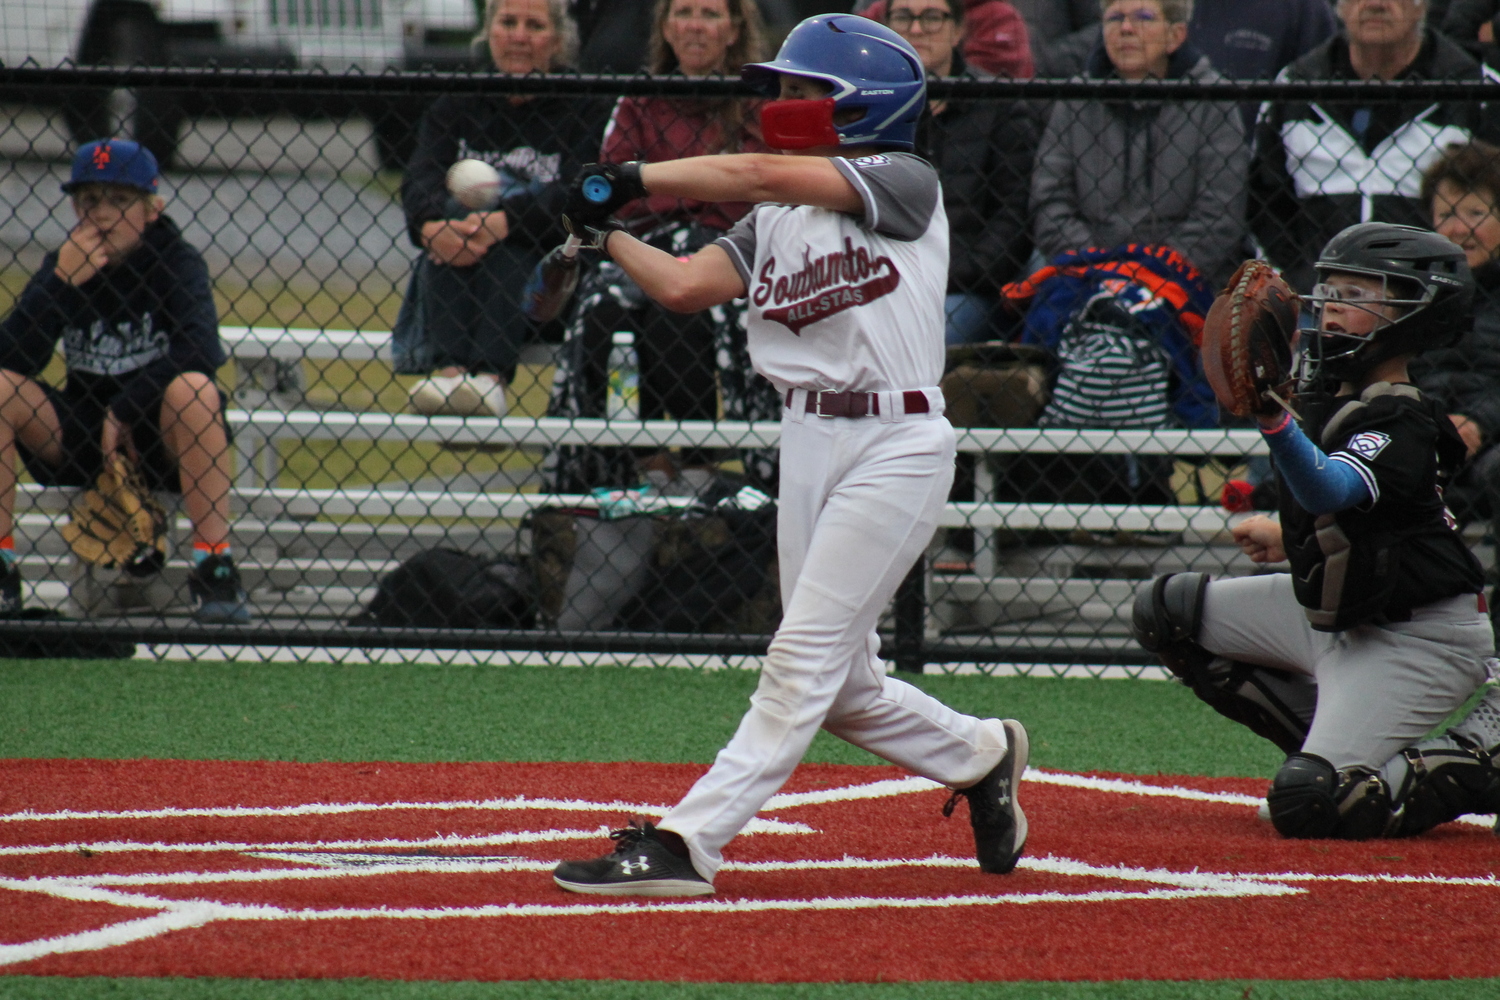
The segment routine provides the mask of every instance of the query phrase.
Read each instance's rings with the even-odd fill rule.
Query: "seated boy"
[[[17,451],[34,479],[44,485],[89,486],[104,466],[104,456],[124,448],[152,489],[180,490],[194,530],[194,566],[188,582],[196,616],[201,622],[248,622],[249,606],[228,546],[229,443],[215,371],[225,361],[206,265],[162,210],[156,161],[149,151],[133,142],[110,138],[81,146],[62,190],[71,196],[78,222],[58,251],[49,254],[0,326],[0,615],[15,615],[21,608],[21,579],[12,538]],[[68,377],[62,390],[36,380],[62,339]]]

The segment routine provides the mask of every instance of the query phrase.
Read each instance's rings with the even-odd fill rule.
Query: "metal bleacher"
[[[467,418],[308,408],[301,394],[302,362],[379,362],[389,358],[388,332],[225,327],[220,332],[238,371],[230,418],[238,454],[233,541],[260,617],[342,619],[368,599],[378,578],[418,549],[439,545],[509,549],[520,518],[541,505],[586,506],[591,498],[524,491],[429,489],[398,480],[309,490],[279,486],[281,443],[292,440],[432,442],[445,447],[538,448],[568,444],[742,448],[775,446],[780,432],[776,423],[632,421],[519,417]],[[1251,570],[1226,535],[1232,516],[1216,506],[1006,503],[983,499],[946,505],[942,527],[976,529],[973,569],[929,583],[929,631],[1073,629],[1082,622],[1096,632],[1123,634],[1129,600],[1142,575],[1190,566],[1218,573]],[[1241,430],[1139,431],[974,428],[960,431],[958,449],[976,455],[1037,454],[1155,454],[1195,460],[1216,456],[1233,463],[1266,450],[1257,432]],[[65,492],[22,486],[16,537],[36,601],[56,606],[66,600],[71,569],[58,528],[68,504]],[[1006,555],[996,535],[1040,529],[1056,532],[1125,533],[1173,539],[1177,544],[1102,550],[1084,545]],[[522,362],[541,367],[551,363],[550,347],[529,348]],[[977,497],[993,492],[988,462],[978,462]],[[691,503],[688,499],[663,497],[654,502],[663,507]],[[179,516],[176,536],[186,537],[187,521]],[[169,587],[184,571],[168,571]]]
[[[739,448],[775,447],[780,435],[777,423],[633,421],[533,417],[467,418],[308,408],[302,395],[302,362],[380,362],[387,357],[389,333],[229,327],[221,332],[238,374],[229,418],[238,454],[231,542],[260,619],[326,624],[347,618],[369,599],[379,578],[420,549],[438,546],[514,550],[521,518],[542,506],[590,506],[593,498],[524,490],[434,488],[398,480],[316,489],[280,486],[281,444],[290,441],[428,442],[445,447],[538,448],[570,444]],[[1091,649],[1129,646],[1128,611],[1136,586],[1158,573],[1188,569],[1236,575],[1257,571],[1228,537],[1234,516],[1216,505],[1151,505],[1001,502],[981,499],[946,504],[941,527],[974,529],[973,565],[926,579],[926,633],[963,642],[1085,643]],[[959,451],[989,457],[1023,454],[1162,454],[1193,462],[1216,457],[1229,466],[1266,451],[1258,432],[1243,430],[1071,430],[1024,428],[972,428],[959,431]],[[18,500],[17,545],[33,603],[63,608],[80,569],[73,564],[60,534],[70,492],[22,484]],[[1062,541],[1041,547],[1000,544],[1005,537],[1038,532],[1054,534]],[[177,558],[164,575],[159,593],[180,592],[187,565]],[[976,465],[976,497],[993,495],[992,462]],[[539,369],[552,363],[549,347],[532,347],[522,361]],[[691,498],[657,497],[650,501],[658,510],[689,505]],[[1469,537],[1488,565],[1494,557],[1477,527]],[[173,537],[186,540],[189,524],[178,514]]]

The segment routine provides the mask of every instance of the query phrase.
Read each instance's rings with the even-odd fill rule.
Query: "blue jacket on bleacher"
[[[1019,341],[1057,351],[1061,338],[1080,309],[1102,291],[1126,296],[1128,311],[1140,329],[1146,330],[1167,355],[1172,373],[1168,392],[1171,414],[1182,428],[1205,428],[1219,425],[1217,400],[1203,373],[1199,345],[1205,316],[1214,301],[1215,293],[1195,267],[1169,246],[1129,244],[1112,248],[1089,248],[1059,255],[1026,280],[1006,285],[1001,291],[1006,300],[1026,317]]]

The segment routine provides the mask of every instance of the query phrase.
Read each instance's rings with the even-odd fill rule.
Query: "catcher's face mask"
[[[1358,378],[1366,367],[1378,360],[1370,347],[1382,331],[1429,304],[1430,295],[1420,298],[1404,297],[1383,273],[1325,272],[1306,300],[1317,323],[1316,329],[1309,331],[1310,356],[1306,360],[1316,370],[1325,375],[1346,380]]]

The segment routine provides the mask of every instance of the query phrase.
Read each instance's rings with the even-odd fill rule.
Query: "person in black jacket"
[[[1485,62],[1495,66],[1500,50],[1496,44],[1500,34],[1496,29],[1496,22],[1500,20],[1500,0],[1452,0],[1442,16],[1438,18],[1436,9],[1429,11],[1428,20],[1439,26],[1444,33],[1466,47]]]
[[[561,183],[571,178],[581,164],[594,158],[607,111],[603,105],[566,97],[479,94],[440,97],[421,118],[415,152],[401,187],[411,242],[424,250],[393,335],[397,372],[412,374],[438,373],[414,386],[411,399],[418,412],[505,416],[505,388],[514,377],[520,346],[538,333],[519,308],[524,284],[542,255],[566,237],[559,222]],[[485,39],[496,69],[511,74],[554,71],[571,64],[578,38],[564,0],[489,0]],[[445,175],[454,162],[469,157],[487,161],[502,173],[502,201],[495,211],[473,212],[458,206],[445,189]]]
[[[994,338],[992,323],[1000,286],[1019,277],[1032,249],[1028,223],[1029,180],[1040,131],[1038,116],[1028,105],[1014,101],[932,101],[918,128],[915,151],[934,165],[940,178],[950,229],[950,253],[945,336],[949,345]],[[887,23],[915,47],[930,77],[988,78],[966,65],[959,48],[964,29],[962,0],[951,0],[936,8],[927,0],[892,0],[886,11]],[[930,29],[920,16],[928,9],[948,10],[948,19]],[[891,14],[907,14],[891,24]]]
[[[1477,286],[1472,326],[1454,346],[1428,352],[1413,363],[1410,375],[1422,391],[1442,403],[1467,447],[1468,464],[1444,493],[1450,507],[1462,522],[1485,517],[1495,519],[1496,538],[1500,538],[1500,395],[1500,148],[1478,141],[1451,148],[1425,172],[1420,196],[1431,209],[1433,227],[1464,249]]]
[[[1336,24],[1331,5],[1325,0],[1239,0],[1233,3],[1195,2],[1189,26],[1189,39],[1225,77],[1234,80],[1271,80],[1281,69],[1328,39],[1335,32]],[[1240,103],[1247,134],[1252,136],[1259,102],[1248,101]]]
[[[1312,266],[1320,248],[1336,233],[1363,220],[1422,226],[1429,222],[1427,207],[1416,194],[1422,170],[1444,145],[1494,133],[1494,122],[1472,102],[1419,100],[1370,103],[1318,102],[1266,104],[1258,121],[1249,191],[1251,228],[1272,262],[1283,270],[1291,284],[1304,294],[1314,281]],[[1419,0],[1341,0],[1337,8],[1343,31],[1282,70],[1277,80],[1479,80],[1481,65],[1451,39],[1423,24],[1424,4]]]
[[[218,334],[217,315],[204,260],[162,210],[154,155],[134,142],[110,138],[80,147],[63,191],[71,195],[78,222],[59,250],[48,254],[0,326],[0,616],[21,611],[21,582],[12,536],[17,452],[38,484],[92,486],[109,454],[122,450],[137,457],[137,466],[151,488],[181,491],[194,531],[194,568],[188,583],[198,619],[211,622],[248,622],[248,602],[229,551],[228,502],[231,468],[222,397],[214,375],[226,359]],[[61,338],[68,376],[62,389],[37,381]]]

